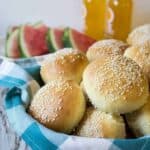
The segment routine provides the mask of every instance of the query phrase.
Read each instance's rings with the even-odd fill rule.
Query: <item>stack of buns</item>
[[[34,97],[29,108],[29,113],[36,119],[47,127],[59,132],[70,133],[78,124],[82,118],[84,114],[86,106],[86,102],[84,96],[84,95],[79,85],[80,79],[81,81],[83,71],[87,64],[88,64],[88,60],[85,55],[81,52],[74,50],[66,48],[66,49],[61,50],[50,56],[44,61],[41,67],[41,76],[43,80],[46,84],[40,89]]]
[[[150,24],[146,24],[135,29],[129,34],[127,41],[130,46],[125,52],[125,57],[127,57],[135,61],[141,68],[143,72],[147,77],[149,81],[149,86],[150,84]],[[149,97],[146,104],[144,106],[137,110],[133,112],[129,113],[125,115],[129,126],[135,135],[137,137],[150,134],[150,95]]]
[[[29,107],[29,113],[42,124],[49,128],[59,132],[67,133],[85,137],[112,138],[127,138],[126,122],[135,135],[138,136],[150,134],[150,95],[149,91],[150,71],[150,25],[146,25],[136,29],[130,33],[126,43],[118,40],[112,39],[98,41],[89,48],[86,54],[79,51],[67,48],[59,51],[47,58],[41,65],[41,76],[45,84],[35,95]]]
[[[125,55],[125,56],[130,58],[134,60],[142,69],[143,71],[147,76],[149,80],[150,83],[150,24],[146,24],[148,25],[144,25],[137,28],[130,33],[128,37],[127,41],[130,45],[130,47],[126,50]]]

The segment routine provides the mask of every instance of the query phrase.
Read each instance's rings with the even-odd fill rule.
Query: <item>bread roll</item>
[[[90,47],[87,52],[87,56],[90,62],[91,61],[92,61],[100,57],[106,56],[109,57],[111,55],[123,55],[123,54],[125,50],[128,46],[127,44],[121,41],[113,39],[109,39],[105,40],[102,40],[97,42]]]
[[[126,114],[126,119],[129,126],[137,137],[145,135],[150,135],[150,95],[148,101],[142,108],[141,108],[138,110],[132,113]]]
[[[122,117],[118,115],[115,115],[103,112],[99,110],[92,108],[88,108],[86,113],[83,119],[78,127],[77,131],[77,135],[85,137],[102,138],[125,138],[125,125]]]
[[[80,88],[82,89],[84,96],[87,101],[89,101],[88,98],[88,97],[85,90],[83,84],[83,80],[80,84]]]
[[[142,69],[145,74],[146,74],[149,79],[149,83],[150,81],[150,42],[148,43],[146,43],[142,45],[133,46],[127,49],[124,55],[129,58],[133,59]]]
[[[128,44],[136,46],[136,45],[140,45],[146,41],[150,41],[150,24],[145,24],[147,25],[143,25],[136,28],[130,33],[127,39]]]
[[[98,59],[89,64],[86,68],[83,74],[83,80],[84,88],[92,104],[96,107],[105,112],[124,114],[124,113],[131,112],[139,108],[146,103],[148,95],[149,89],[148,85],[148,81],[146,77],[142,72],[139,66],[132,60],[122,56],[118,55],[119,56],[111,57],[104,57],[100,59]]]
[[[71,133],[70,132],[79,122],[83,116],[85,109],[85,100],[82,92],[79,86],[76,82],[72,81],[56,80],[58,81],[51,81],[39,90],[32,101],[31,100],[31,104],[29,108],[29,113],[36,119],[41,123],[47,127],[56,131],[67,133]]]
[[[52,80],[56,80],[60,78],[62,78],[66,80],[73,80],[79,83],[80,82],[82,78],[82,74],[85,67],[87,66],[88,62],[87,57],[81,52],[67,48],[66,48],[62,50],[61,50],[50,56],[42,63],[41,70],[40,72],[41,76],[45,83],[47,83]]]

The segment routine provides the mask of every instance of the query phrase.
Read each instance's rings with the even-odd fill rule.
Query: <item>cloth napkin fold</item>
[[[13,128],[19,136],[23,138],[26,143],[34,150],[54,150],[58,149],[65,150],[103,150],[126,150],[130,149],[141,150],[150,150],[150,137],[144,137],[136,139],[127,139],[122,140],[120,139],[116,140],[110,139],[92,138],[88,138],[73,136],[55,132],[45,127],[39,123],[28,114],[26,110],[32,98],[37,91],[40,87],[38,82],[33,78],[35,73],[33,73],[40,69],[33,69],[40,66],[35,61],[37,60],[31,61],[35,64],[28,69],[27,69],[9,60],[0,59],[0,86],[4,87],[9,89],[6,95],[5,100],[5,107],[9,121]],[[23,63],[26,65],[26,59]]]

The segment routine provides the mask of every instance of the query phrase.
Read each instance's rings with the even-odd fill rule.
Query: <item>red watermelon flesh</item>
[[[75,47],[80,50],[84,52],[86,52],[91,45],[96,42],[96,40],[82,33],[75,30],[76,29],[72,29],[70,30],[71,36],[71,38],[73,43],[72,43],[74,47]]]
[[[62,39],[64,31],[63,29],[54,28],[53,31],[55,36],[55,40],[59,49],[58,50],[64,47],[64,45]]]
[[[25,41],[28,51],[28,52],[30,55],[31,56],[37,56],[42,55],[48,53],[48,49],[46,41],[46,34],[48,30],[48,27],[44,26],[43,26],[36,28],[32,26],[26,25],[24,28],[24,37]]]

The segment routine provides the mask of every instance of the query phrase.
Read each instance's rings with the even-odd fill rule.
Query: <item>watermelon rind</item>
[[[43,26],[45,26],[42,21],[39,21],[34,24],[32,25],[36,28],[39,28]]]
[[[17,29],[11,33],[10,34],[7,40],[6,41],[5,54],[5,56],[10,57],[11,55],[11,48],[13,44],[13,39],[17,36],[18,37],[19,33],[19,29]],[[18,40],[19,40],[20,39],[18,39]]]
[[[6,38],[7,40],[9,38],[10,34],[14,31],[12,26],[9,26],[7,31]],[[37,28],[39,28],[44,25],[42,21],[39,21],[35,23],[34,22],[33,26]],[[32,24],[28,23],[28,25],[32,25]],[[19,26],[15,26],[18,28],[19,28]]]
[[[83,45],[81,46],[83,47],[87,46],[86,42],[89,42],[89,39],[93,41],[95,40],[93,39],[92,39],[89,37],[80,32],[77,31],[77,30],[70,28],[66,28],[64,32],[63,38],[63,42],[65,47],[70,47],[74,49],[79,50],[83,52],[86,52],[87,51],[87,47],[86,49],[81,48],[79,45]],[[78,42],[76,40],[74,36],[76,33],[77,33],[79,37]],[[80,36],[82,37],[80,42]]]
[[[54,36],[53,29],[49,28],[49,30],[48,30],[46,38],[48,47],[50,53],[56,52],[59,48],[57,45],[56,41]]]
[[[30,52],[32,50],[29,50],[28,46],[24,38],[25,37],[24,33],[26,32],[24,31],[26,27],[26,25],[22,25],[24,26],[21,26],[19,34],[19,39],[20,47],[23,57],[28,58],[33,56],[33,53],[32,55]],[[39,28],[44,27],[46,27],[46,28],[48,27],[43,24],[42,26],[39,26]],[[38,29],[37,27],[33,27],[36,29]],[[34,55],[34,56],[38,56],[36,55]],[[47,51],[48,53],[48,48]]]
[[[65,27],[64,32],[62,40],[63,40],[64,47],[69,48],[73,48],[72,42],[70,38],[70,31],[71,29],[70,28],[66,28]]]
[[[73,31],[70,27],[68,34],[69,34],[70,42],[72,46],[72,48],[76,49],[77,50],[78,50],[78,46],[75,44],[72,31]]]
[[[31,56],[28,51],[28,49],[25,43],[24,38],[24,29],[25,25],[20,27],[19,36],[20,49],[23,57],[28,58],[26,57],[31,57]]]
[[[24,26],[22,24],[22,26],[14,31],[13,32],[13,28],[11,27],[8,28],[8,31],[6,37],[6,41],[5,52],[5,56],[10,57],[10,53],[9,55],[11,47],[13,43],[12,42],[12,38],[13,40],[14,36],[18,36],[19,43],[20,57],[25,57],[23,58],[29,57],[29,54],[24,53],[22,49],[22,43],[20,47],[20,32],[22,31],[19,31],[23,29],[20,29]],[[35,28],[39,28],[43,26],[44,24],[40,21],[38,22],[33,25]],[[32,25],[28,23],[28,24],[25,25]]]
[[[6,38],[7,41],[8,39],[9,38],[11,33],[12,33],[12,27],[9,27],[7,31]]]
[[[6,37],[6,41],[8,39],[12,32],[14,32],[17,28],[18,30],[19,26],[9,26],[7,32]],[[14,28],[15,28],[15,29],[14,30]]]

